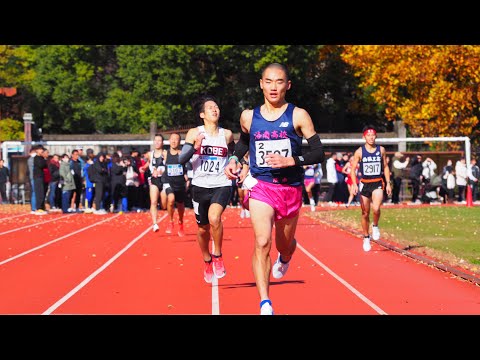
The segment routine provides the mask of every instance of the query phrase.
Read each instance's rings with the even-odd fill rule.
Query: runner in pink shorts
[[[275,215],[274,219],[275,221],[292,218],[298,215],[302,204],[302,186],[277,185],[264,181],[259,181],[251,190],[247,191],[244,201],[244,207],[249,209],[249,199],[255,199],[270,205],[275,211]]]
[[[230,179],[239,178],[249,190],[248,205],[255,237],[255,243],[252,261],[254,275],[260,299],[260,315],[273,315],[273,309],[269,294],[270,271],[275,279],[280,279],[285,275],[296,247],[295,232],[302,203],[302,187],[304,179],[304,166],[323,162],[324,158],[323,146],[318,135],[315,131],[312,120],[308,112],[286,101],[285,96],[291,85],[286,66],[273,62],[263,70],[260,82],[264,97],[264,104],[251,110],[244,110],[240,118],[241,132],[239,140],[236,144],[234,153],[225,169],[225,173]],[[275,244],[278,251],[278,255],[273,267],[270,255],[272,240],[273,226],[275,226]],[[303,137],[307,140],[310,150],[306,153],[302,152]],[[239,161],[249,151],[249,164]],[[237,165],[242,162],[242,170],[237,177]],[[251,175],[245,178],[248,167]]]

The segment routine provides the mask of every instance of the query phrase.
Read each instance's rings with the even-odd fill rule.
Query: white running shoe
[[[245,210],[245,216],[246,218],[250,218],[250,214],[249,210]]]
[[[243,208],[240,213],[240,216],[242,219],[245,218],[245,211]]]
[[[153,232],[158,232],[159,231],[159,227],[158,224],[154,224],[153,227]]]
[[[363,240],[363,249],[366,253],[367,252],[371,250],[370,237],[364,237]]]
[[[277,259],[272,268],[272,276],[277,279],[279,279],[283,277],[286,273],[289,267],[289,263],[291,262],[286,263],[282,263],[280,260],[280,254],[279,252]]]
[[[372,224],[372,236],[373,240],[379,240],[380,238],[380,233],[378,225],[377,226],[373,226]]]
[[[273,309],[270,300],[263,300],[260,304],[260,315],[274,315]]]

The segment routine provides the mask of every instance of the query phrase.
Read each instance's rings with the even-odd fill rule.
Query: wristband
[[[234,159],[237,165],[239,162],[239,160],[237,156],[233,155],[229,157],[228,161],[229,163],[231,159]]]

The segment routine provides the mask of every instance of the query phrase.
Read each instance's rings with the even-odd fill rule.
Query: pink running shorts
[[[304,180],[304,184],[306,187],[313,183],[314,183],[315,179],[313,178],[305,178]]]
[[[275,211],[275,222],[284,218],[291,218],[296,216],[299,212],[302,205],[302,186],[295,186],[269,183],[264,181],[258,180],[258,182],[252,189],[248,191],[244,199],[244,207],[249,210],[249,199],[251,198],[265,203],[271,206]]]

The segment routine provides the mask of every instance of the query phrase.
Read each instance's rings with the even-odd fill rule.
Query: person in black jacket
[[[6,191],[6,185],[9,180],[10,174],[9,175],[9,170],[8,168],[4,166],[4,160],[0,158],[0,195],[1,201],[0,203],[7,204],[9,203],[7,198]]]
[[[50,161],[49,160],[48,167],[51,178],[50,177],[49,188],[50,190],[49,195],[49,199],[50,209],[53,210],[61,208],[61,190],[58,186],[60,178],[60,174],[59,169],[60,171],[59,155],[55,153]]]
[[[106,157],[104,153],[100,152],[97,156],[97,160],[92,164],[94,178],[90,180],[94,182],[95,191],[94,200],[96,210],[92,213],[99,215],[102,215],[107,213],[104,207],[102,207],[102,202],[104,195],[105,187],[107,183],[108,179],[108,171],[107,164],[105,161]]]
[[[47,162],[43,155],[45,148],[41,145],[36,145],[35,150],[38,155],[34,157],[33,164],[33,171],[34,185],[36,201],[37,210],[35,212],[36,215],[43,215],[47,214],[45,206],[45,198],[44,175],[44,169],[48,167]]]
[[[112,196],[113,212],[128,211],[127,197],[126,176],[125,177],[126,168],[124,163],[118,153],[112,153],[112,165],[110,171]]]
[[[422,182],[423,178],[422,173],[423,169],[422,162],[422,155],[418,155],[413,158],[412,165],[410,170],[409,177],[412,187],[412,203],[420,203],[419,197],[420,191],[420,186]]]

